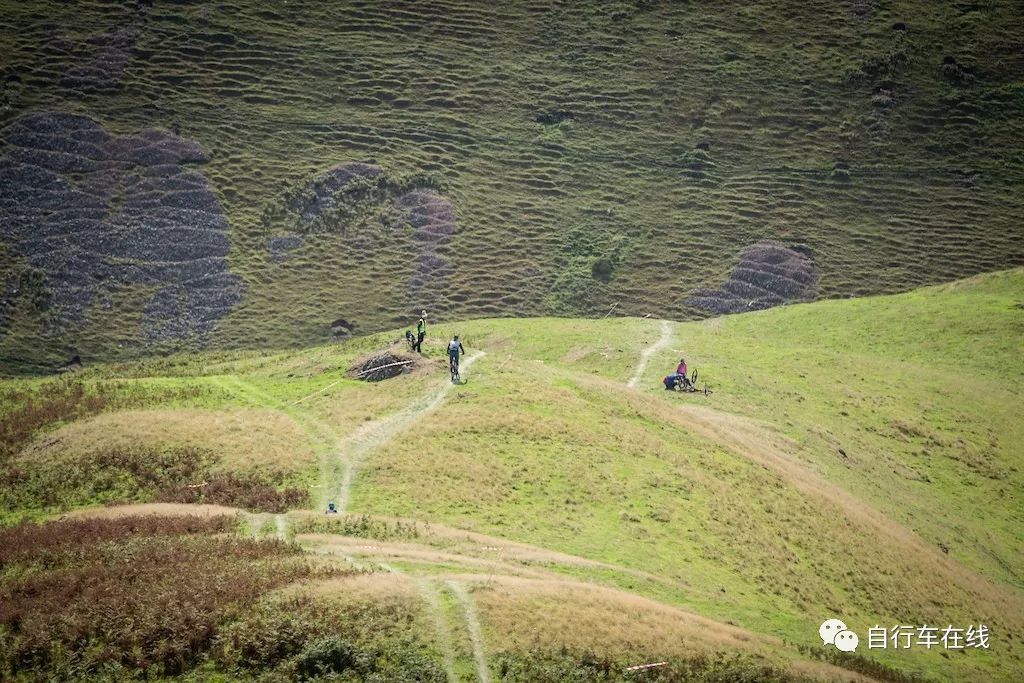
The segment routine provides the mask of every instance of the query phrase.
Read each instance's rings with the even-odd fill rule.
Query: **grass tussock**
[[[219,534],[230,524],[224,519],[145,517],[114,520],[65,521],[25,525],[0,532],[0,543],[4,548],[0,586],[0,670],[5,678],[17,673],[70,680],[176,675],[194,666],[214,642],[221,621],[271,589],[312,575],[312,570],[293,547],[276,542],[262,542]]]

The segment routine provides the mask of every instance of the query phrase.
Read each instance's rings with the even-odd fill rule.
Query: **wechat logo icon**
[[[819,635],[823,641],[823,645],[833,645],[838,649],[845,652],[854,652],[859,642],[859,639],[856,633],[848,629],[845,623],[838,619],[832,618],[824,621],[819,628]]]

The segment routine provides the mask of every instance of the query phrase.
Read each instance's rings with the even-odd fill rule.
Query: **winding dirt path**
[[[241,395],[244,399],[257,406],[278,411],[294,419],[318,447],[320,454],[320,483],[321,493],[318,507],[321,511],[326,508],[334,487],[328,483],[341,481],[340,451],[343,445],[334,429],[323,421],[298,408],[293,404],[289,405],[264,392],[252,384],[237,376],[224,375],[211,378],[214,383],[227,391]]]
[[[353,433],[341,438],[332,426],[302,409],[296,403],[286,404],[273,397],[241,378],[226,375],[213,378],[214,383],[229,391],[239,394],[251,403],[283,412],[297,421],[314,441],[320,444],[322,450],[320,483],[321,491],[319,510],[325,509],[329,501],[336,500],[336,508],[342,512],[347,509],[353,482],[359,468],[369,454],[442,403],[454,385],[446,378],[437,391],[424,396],[405,408],[385,418],[366,423]],[[467,369],[486,352],[477,352],[462,361],[462,370]]]
[[[377,420],[367,423],[342,442],[341,449],[343,454],[344,470],[337,497],[337,508],[344,513],[348,505],[353,481],[358,470],[370,453],[406,429],[425,414],[437,408],[444,400],[454,385],[447,379],[437,392],[421,399],[409,406],[381,420]],[[462,363],[461,369],[465,370],[486,353],[478,352],[466,358]]]
[[[664,319],[661,323],[661,335],[659,339],[642,351],[634,373],[627,384],[630,388],[636,388],[641,380],[647,365],[652,355],[667,347],[670,343],[672,338],[671,322]]]

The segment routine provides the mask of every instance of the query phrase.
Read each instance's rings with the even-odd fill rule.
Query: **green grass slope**
[[[1024,525],[1020,516],[1024,452],[1020,403],[1024,389],[1024,271],[1017,269],[892,296],[799,305],[681,325],[642,319],[570,320],[554,318],[477,320],[434,329],[425,362],[409,375],[368,384],[346,377],[346,367],[396,338],[386,333],[294,353],[214,352],[92,368],[59,380],[10,380],[3,383],[3,479],[0,483],[8,523],[99,503],[131,505],[74,513],[114,517],[149,510],[166,514],[205,510],[198,502],[240,508],[250,534],[294,540],[328,573],[275,590],[214,628],[241,638],[251,622],[254,641],[305,604],[302,600],[405,601],[407,647],[431,659],[425,670],[457,680],[594,679],[626,680],[625,664],[670,659],[675,681],[688,669],[709,677],[717,666],[734,678],[856,680],[1014,680],[1024,664]],[[991,648],[963,651],[866,649],[867,628],[877,625],[990,626]],[[837,615],[863,637],[857,656],[827,654],[816,634],[822,620]],[[683,353],[713,390],[708,396],[664,392],[659,382]],[[472,361],[458,386],[449,384],[441,357],[443,336],[457,332],[465,338]],[[323,636],[332,626],[287,641],[297,654],[317,647],[292,641]],[[18,572],[12,570],[0,582],[20,600]],[[319,512],[328,501],[340,501],[347,514],[332,517]],[[300,665],[283,653],[265,667]],[[364,571],[355,582],[328,572]],[[219,648],[209,662],[237,661]]]
[[[266,346],[326,342],[337,318],[368,332],[403,325],[422,305],[441,318],[604,314],[688,318],[699,314],[684,302],[695,289],[720,285],[747,246],[773,239],[810,257],[819,276],[812,298],[893,292],[1024,263],[1019,185],[1024,174],[1021,25],[1014,2],[637,2],[385,3],[142,3],[142,9],[106,2],[70,4],[38,0],[5,4],[0,15],[0,128],[33,112],[66,111],[90,116],[112,133],[128,135],[150,127],[169,129],[202,145],[210,159],[193,167],[206,176],[230,226],[229,268],[244,281],[244,296],[210,334],[164,345]],[[10,243],[0,249],[4,299],[0,353],[7,371],[55,365],[76,352],[89,360],[138,356],[146,338],[144,307],[152,284],[110,286],[77,323],[54,326],[45,280]],[[403,221],[378,204],[362,204],[312,233],[281,208],[327,168],[346,162],[376,162],[391,180],[437,188],[454,205],[456,230],[435,255],[451,267],[450,274],[426,287],[411,286],[420,246]],[[267,241],[299,235],[302,244],[275,260]],[[67,72],[100,67],[100,84]]]

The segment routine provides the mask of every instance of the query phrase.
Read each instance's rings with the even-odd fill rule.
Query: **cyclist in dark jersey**
[[[450,364],[450,368],[452,369],[453,375],[457,374],[459,365],[460,354],[464,354],[465,350],[463,347],[458,335],[455,335],[453,339],[449,342],[448,349]]]

